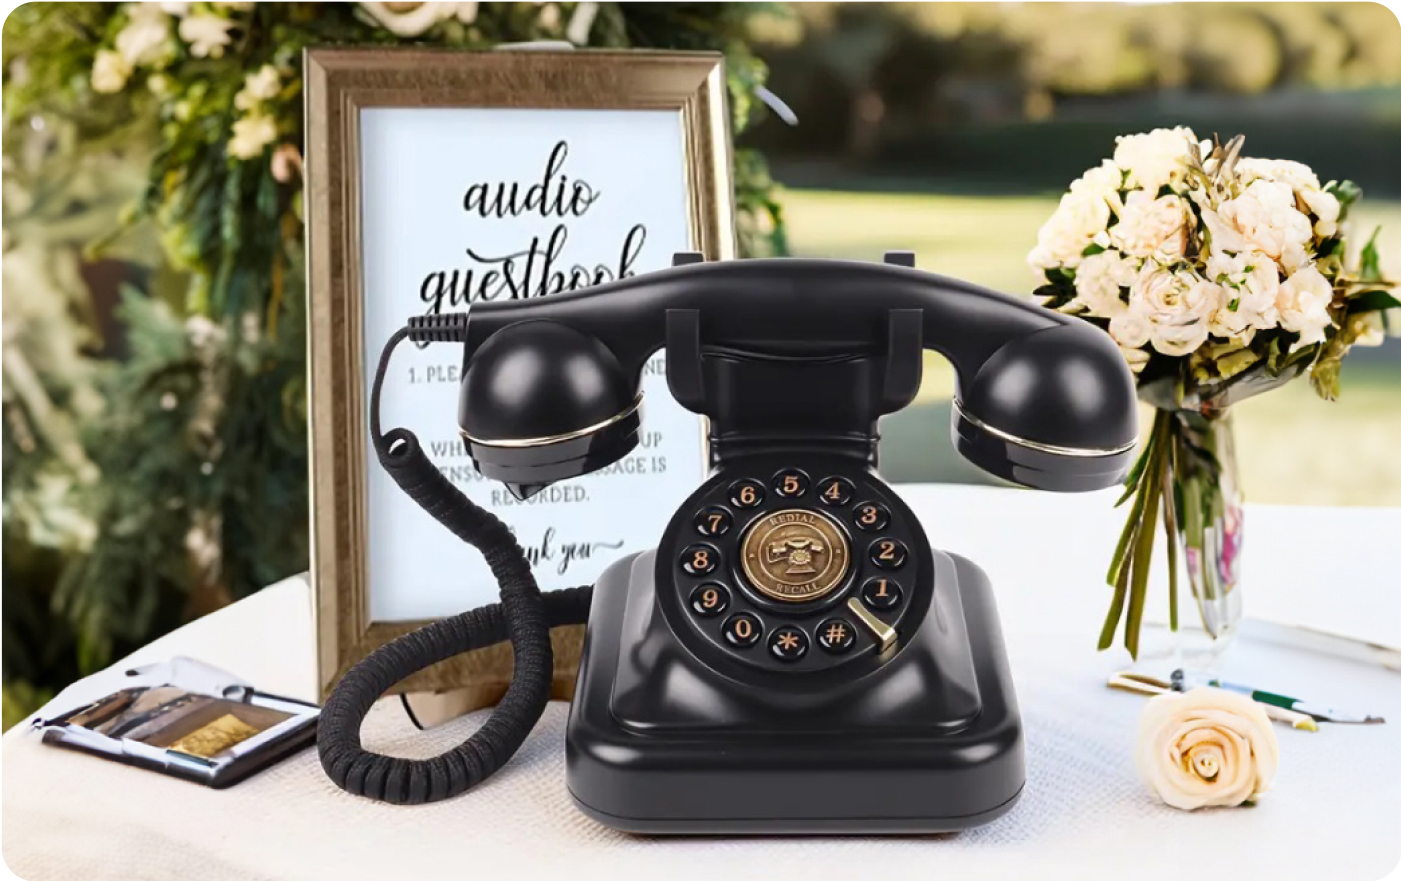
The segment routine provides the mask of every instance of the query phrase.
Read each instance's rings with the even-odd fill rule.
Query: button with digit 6
[[[762,503],[765,494],[763,485],[757,481],[749,479],[743,479],[732,484],[729,491],[729,497],[732,504],[741,508],[750,508],[755,507]]]
[[[713,617],[722,613],[729,606],[729,592],[724,586],[713,582],[698,585],[690,594],[690,606],[695,613],[703,617]]]
[[[688,546],[683,552],[680,559],[680,563],[684,571],[691,575],[704,575],[714,571],[719,565],[719,551],[711,545],[698,543]]]
[[[748,613],[741,612],[733,615],[725,621],[722,627],[722,631],[727,641],[732,645],[738,648],[747,648],[757,643],[762,634],[762,626],[757,617]]]

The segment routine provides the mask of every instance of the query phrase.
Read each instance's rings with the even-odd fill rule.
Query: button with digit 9
[[[724,586],[713,582],[698,585],[690,594],[690,606],[697,615],[704,617],[713,617],[722,613],[729,606],[729,592]]]
[[[754,645],[759,639],[762,633],[762,627],[757,617],[748,613],[741,612],[733,615],[725,621],[722,630],[727,641],[732,645],[739,648],[747,648]]]
[[[703,544],[694,544],[687,547],[682,553],[680,560],[681,565],[684,571],[691,575],[703,575],[712,572],[719,566],[719,551],[711,545]]]

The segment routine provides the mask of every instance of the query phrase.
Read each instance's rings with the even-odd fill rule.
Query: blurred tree
[[[762,110],[753,97],[766,72],[744,43],[746,20],[766,8],[745,4],[419,3],[36,3],[16,9],[4,22],[5,172],[4,558],[5,718],[9,725],[62,685],[178,624],[307,566],[307,462],[303,275],[301,51],[308,45],[422,43],[467,48],[546,38],[596,46],[724,50],[737,132]],[[737,223],[745,253],[783,249],[781,216],[762,156],[744,149],[736,154]]]

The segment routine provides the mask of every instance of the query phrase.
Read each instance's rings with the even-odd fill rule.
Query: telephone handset
[[[959,452],[988,472],[1031,487],[1063,491],[1099,490],[1123,479],[1138,435],[1133,380],[1109,336],[1080,321],[973,285],[917,270],[906,254],[889,255],[883,265],[799,258],[706,263],[683,253],[672,268],[550,298],[476,304],[469,313],[415,318],[386,345],[372,391],[372,436],[381,462],[405,491],[458,536],[482,550],[501,587],[502,602],[428,625],[376,651],[342,677],[323,710],[319,738],[322,765],[337,784],[356,794],[407,804],[449,798],[489,776],[514,753],[544,709],[552,675],[548,627],[586,620],[589,625],[566,737],[568,787],[579,808],[610,826],[643,833],[944,832],[990,821],[1012,807],[1025,781],[1021,727],[987,577],[962,557],[932,550],[915,515],[875,473],[877,420],[914,400],[926,347],[946,355],[958,373],[951,435]],[[379,399],[390,352],[403,339],[464,343],[459,422],[466,448],[480,471],[525,499],[551,483],[598,470],[629,454],[639,440],[642,365],[664,346],[669,390],[682,405],[709,418],[712,474],[668,523],[657,549],[614,562],[594,587],[541,593],[510,530],[444,479],[407,429],[380,430]],[[506,639],[513,643],[514,678],[500,705],[472,738],[440,757],[421,761],[375,755],[360,747],[359,726],[374,700],[400,679],[443,658]]]

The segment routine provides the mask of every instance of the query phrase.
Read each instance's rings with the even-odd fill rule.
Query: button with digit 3
[[[904,564],[908,555],[908,549],[903,542],[893,539],[881,539],[872,543],[870,550],[870,559],[880,568],[891,570],[900,569]]]
[[[786,498],[794,498],[802,496],[807,490],[809,482],[807,475],[798,469],[785,469],[774,475],[772,483],[775,492],[779,495]]]
[[[862,586],[862,599],[869,608],[881,611],[892,609],[902,601],[902,589],[897,581],[882,576],[878,576],[868,579]]]
[[[746,648],[755,644],[762,634],[762,626],[757,617],[748,613],[741,612],[733,615],[724,622],[722,630],[727,641],[735,647]]]
[[[864,531],[871,532],[878,532],[882,530],[888,525],[890,517],[889,512],[883,505],[873,502],[867,502],[856,507],[854,511],[854,519],[857,526]]]
[[[769,640],[769,650],[774,657],[785,662],[793,662],[799,660],[808,652],[808,638],[802,630],[791,626],[784,626],[775,630]]]
[[[690,594],[690,606],[696,614],[705,617],[713,617],[723,612],[729,606],[729,592],[724,586],[712,582],[697,586]]]
[[[818,487],[818,497],[823,504],[832,507],[842,507],[849,503],[854,493],[854,487],[851,481],[841,477],[830,477],[823,480]]]
[[[720,506],[709,506],[698,512],[694,520],[695,527],[700,534],[708,536],[718,536],[727,532],[732,524],[733,520],[728,510]]]
[[[712,572],[718,567],[719,559],[719,551],[712,546],[705,544],[694,544],[689,546],[683,551],[680,561],[682,567],[689,575],[703,575]]]
[[[833,654],[842,654],[850,650],[855,642],[855,630],[849,622],[841,618],[832,618],[822,622],[817,631],[818,644],[827,652]]]
[[[755,480],[743,479],[731,485],[729,493],[730,501],[736,506],[742,508],[751,508],[760,504],[764,497],[764,489],[762,484]]]

